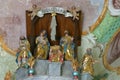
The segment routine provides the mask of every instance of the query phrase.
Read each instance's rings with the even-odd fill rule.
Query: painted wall
[[[20,0],[0,0],[0,35],[3,35],[5,40],[5,41],[9,47],[13,49],[17,49],[18,48],[18,44],[19,36],[22,35],[26,35],[26,31],[25,24],[26,26],[25,19],[25,10],[30,9],[32,4],[36,4],[34,3],[40,4],[41,9],[42,8],[50,6],[56,6],[63,7],[66,9],[70,7],[71,5],[75,5],[81,8],[85,15],[89,15],[88,16],[84,16],[86,22],[84,24],[85,26],[89,26],[93,23],[89,21],[91,21],[97,18],[96,16],[100,14],[99,13],[99,12],[95,10],[99,8],[97,7],[101,4],[97,4],[96,0],[68,0],[60,0],[59,4],[58,1],[58,0]],[[88,34],[89,35],[82,36],[82,40],[81,47],[78,48],[78,56],[80,61],[82,57],[86,51],[87,48],[91,48],[93,49],[92,53],[93,51],[94,58],[100,61],[100,62],[94,65],[95,69],[95,74],[97,75],[107,73],[105,72],[109,73],[109,76],[107,80],[119,80],[119,76],[114,73],[107,71],[104,67],[102,62],[102,58],[99,58],[100,53],[100,49],[95,47],[94,49],[94,47],[96,44],[96,40],[101,43],[105,43],[104,44],[108,42],[115,31],[120,28],[119,24],[120,18],[120,17],[112,17],[109,13],[109,11],[108,11],[103,21],[92,33],[94,35],[98,38],[96,39],[94,39],[94,37]],[[10,70],[14,73],[17,67],[15,61],[15,57],[3,50],[4,51],[0,51],[0,65],[1,63],[0,70],[0,80],[3,80],[3,78],[5,75],[6,71]],[[114,30],[113,31],[114,26],[116,26]],[[94,15],[93,13],[98,13]],[[110,31],[111,29],[112,26],[112,31]],[[102,5],[104,4],[102,3],[101,3]],[[90,5],[93,4],[93,6]],[[91,12],[89,11],[92,10]],[[88,28],[83,28],[86,29]],[[102,0],[98,0],[100,1]],[[88,7],[89,5],[89,9]],[[83,5],[80,5],[81,4]]]
[[[9,69],[12,74],[12,76],[15,72],[17,68],[17,64],[15,62],[16,57],[12,55],[11,55],[2,49],[1,48],[0,46],[0,80],[4,80],[4,78],[7,71],[8,73]]]

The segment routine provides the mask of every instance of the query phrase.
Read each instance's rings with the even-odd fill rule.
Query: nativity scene
[[[4,8],[0,10],[1,11],[0,16],[1,19],[0,24],[0,70],[1,71],[0,80],[120,80],[120,67],[119,63],[120,57],[119,59],[120,48],[119,44],[120,40],[120,22],[119,24],[120,19],[119,15],[120,13],[119,8],[119,0],[75,0],[77,1],[71,0],[60,0],[59,2],[56,0],[46,0],[48,1],[40,0],[15,0],[9,1],[0,1],[1,6],[4,6]]]
[[[22,66],[18,66],[18,68],[15,75],[17,80],[24,79],[28,77],[33,76],[33,77],[39,75],[43,75],[41,71],[41,67],[46,73],[43,74],[46,76],[46,79],[50,74],[51,80],[54,79],[54,76],[58,76],[60,78],[55,78],[61,80],[62,80],[66,78],[68,80],[79,80],[79,75],[78,77],[74,77],[71,75],[76,74],[76,72],[73,72],[71,62],[76,58],[77,61],[77,46],[80,46],[81,33],[80,33],[82,28],[81,15],[81,11],[77,11],[76,9],[76,14],[71,13],[69,11],[59,7],[49,7],[47,8],[38,10],[38,12],[37,13],[33,15],[33,14],[35,10],[31,11],[26,11],[26,17],[27,35],[27,39],[25,39],[29,44],[29,48],[25,42],[22,44],[25,45],[27,49],[25,50],[21,50],[20,53],[17,54],[17,64],[20,65],[24,65]],[[64,75],[64,73],[70,69],[71,69],[69,73],[68,74],[72,76],[67,77],[63,77],[68,75]],[[64,71],[62,69],[66,66],[65,65],[70,67]],[[44,68],[42,63],[46,63],[45,64],[47,67],[47,69]],[[26,73],[25,70],[28,71],[26,75],[28,75],[23,77],[23,76],[21,75]],[[37,79],[43,79],[43,76],[42,76]],[[26,57],[21,57],[20,58],[18,57],[22,55]],[[75,69],[78,70],[79,66]],[[23,71],[21,74],[20,70]],[[39,68],[36,69],[36,67],[39,67]],[[79,72],[77,73],[78,75],[79,73]],[[26,50],[28,49],[29,51]],[[25,69],[24,71],[22,70]],[[35,6],[34,4],[33,6]],[[75,11],[73,12],[75,13]],[[79,13],[79,17],[78,15]],[[36,7],[37,9],[37,6]],[[74,7],[75,9],[75,6]],[[24,52],[25,51],[27,52]],[[33,54],[30,54],[31,53]],[[22,62],[19,62],[20,61]],[[39,66],[38,65],[39,63]],[[37,74],[38,73],[40,74]]]

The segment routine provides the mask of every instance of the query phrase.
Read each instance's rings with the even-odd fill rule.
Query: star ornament
[[[55,11],[51,13],[51,16],[56,16],[56,12]]]

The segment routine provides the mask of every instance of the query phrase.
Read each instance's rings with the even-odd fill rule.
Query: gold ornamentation
[[[2,35],[0,35],[0,42],[1,46],[0,47],[2,47],[6,52],[10,53],[10,54],[15,56],[16,55],[16,51],[13,50],[8,47],[5,43]]]
[[[61,46],[65,55],[65,60],[70,60],[71,61],[73,59],[74,55],[74,49],[75,45],[73,41],[74,38],[71,36],[70,36],[68,31],[66,29],[64,32],[64,36],[61,38],[60,43]]]
[[[86,73],[86,72],[93,76],[94,74],[93,64],[95,63],[95,59],[94,61],[91,51],[93,50],[90,48],[88,48],[86,53],[83,57],[82,62],[82,73]]]
[[[117,32],[116,30],[116,32],[107,44],[105,50],[103,54],[103,63],[105,67],[105,68],[111,71],[117,72],[117,74],[120,74],[120,66],[116,67],[113,67],[108,63],[107,58],[108,52],[110,45],[114,39],[116,35],[120,32],[120,30],[119,28]]]
[[[72,62],[72,64],[73,70],[77,71],[80,65],[79,64],[78,60],[77,59],[73,59]]]
[[[102,12],[99,16],[95,23],[91,26],[90,27],[90,32],[92,32],[102,21],[103,20],[108,9],[108,0],[104,0],[104,6]],[[87,31],[83,31],[82,34],[83,35],[85,35],[89,33]]]
[[[33,56],[29,58],[28,60],[28,64],[32,69],[35,63],[35,60]]]
[[[51,14],[51,16],[56,16],[56,12],[54,10]]]

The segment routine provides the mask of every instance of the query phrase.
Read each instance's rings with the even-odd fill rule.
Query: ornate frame
[[[108,8],[110,12],[111,15],[115,16],[119,16],[120,14],[120,9],[115,9],[113,4],[113,0],[109,0],[109,3]]]
[[[111,38],[109,42],[107,44],[103,54],[103,63],[106,69],[110,70],[111,71],[117,72],[117,74],[120,74],[120,66],[116,67],[112,67],[107,61],[107,57],[106,59],[108,52],[108,48],[109,50],[110,45],[114,39],[116,35],[120,32],[120,30],[119,28],[116,32],[115,34],[114,32],[114,34]]]
[[[89,27],[90,31],[91,33],[102,21],[103,20],[108,9],[108,0],[104,0],[104,6],[102,11],[95,23],[94,22],[92,26],[90,26],[90,29]],[[83,31],[82,34],[83,35],[89,34],[88,33],[87,31]]]
[[[5,43],[3,38],[4,37],[0,35],[0,47],[6,51],[7,52],[14,56],[16,55],[16,52],[8,47]]]

